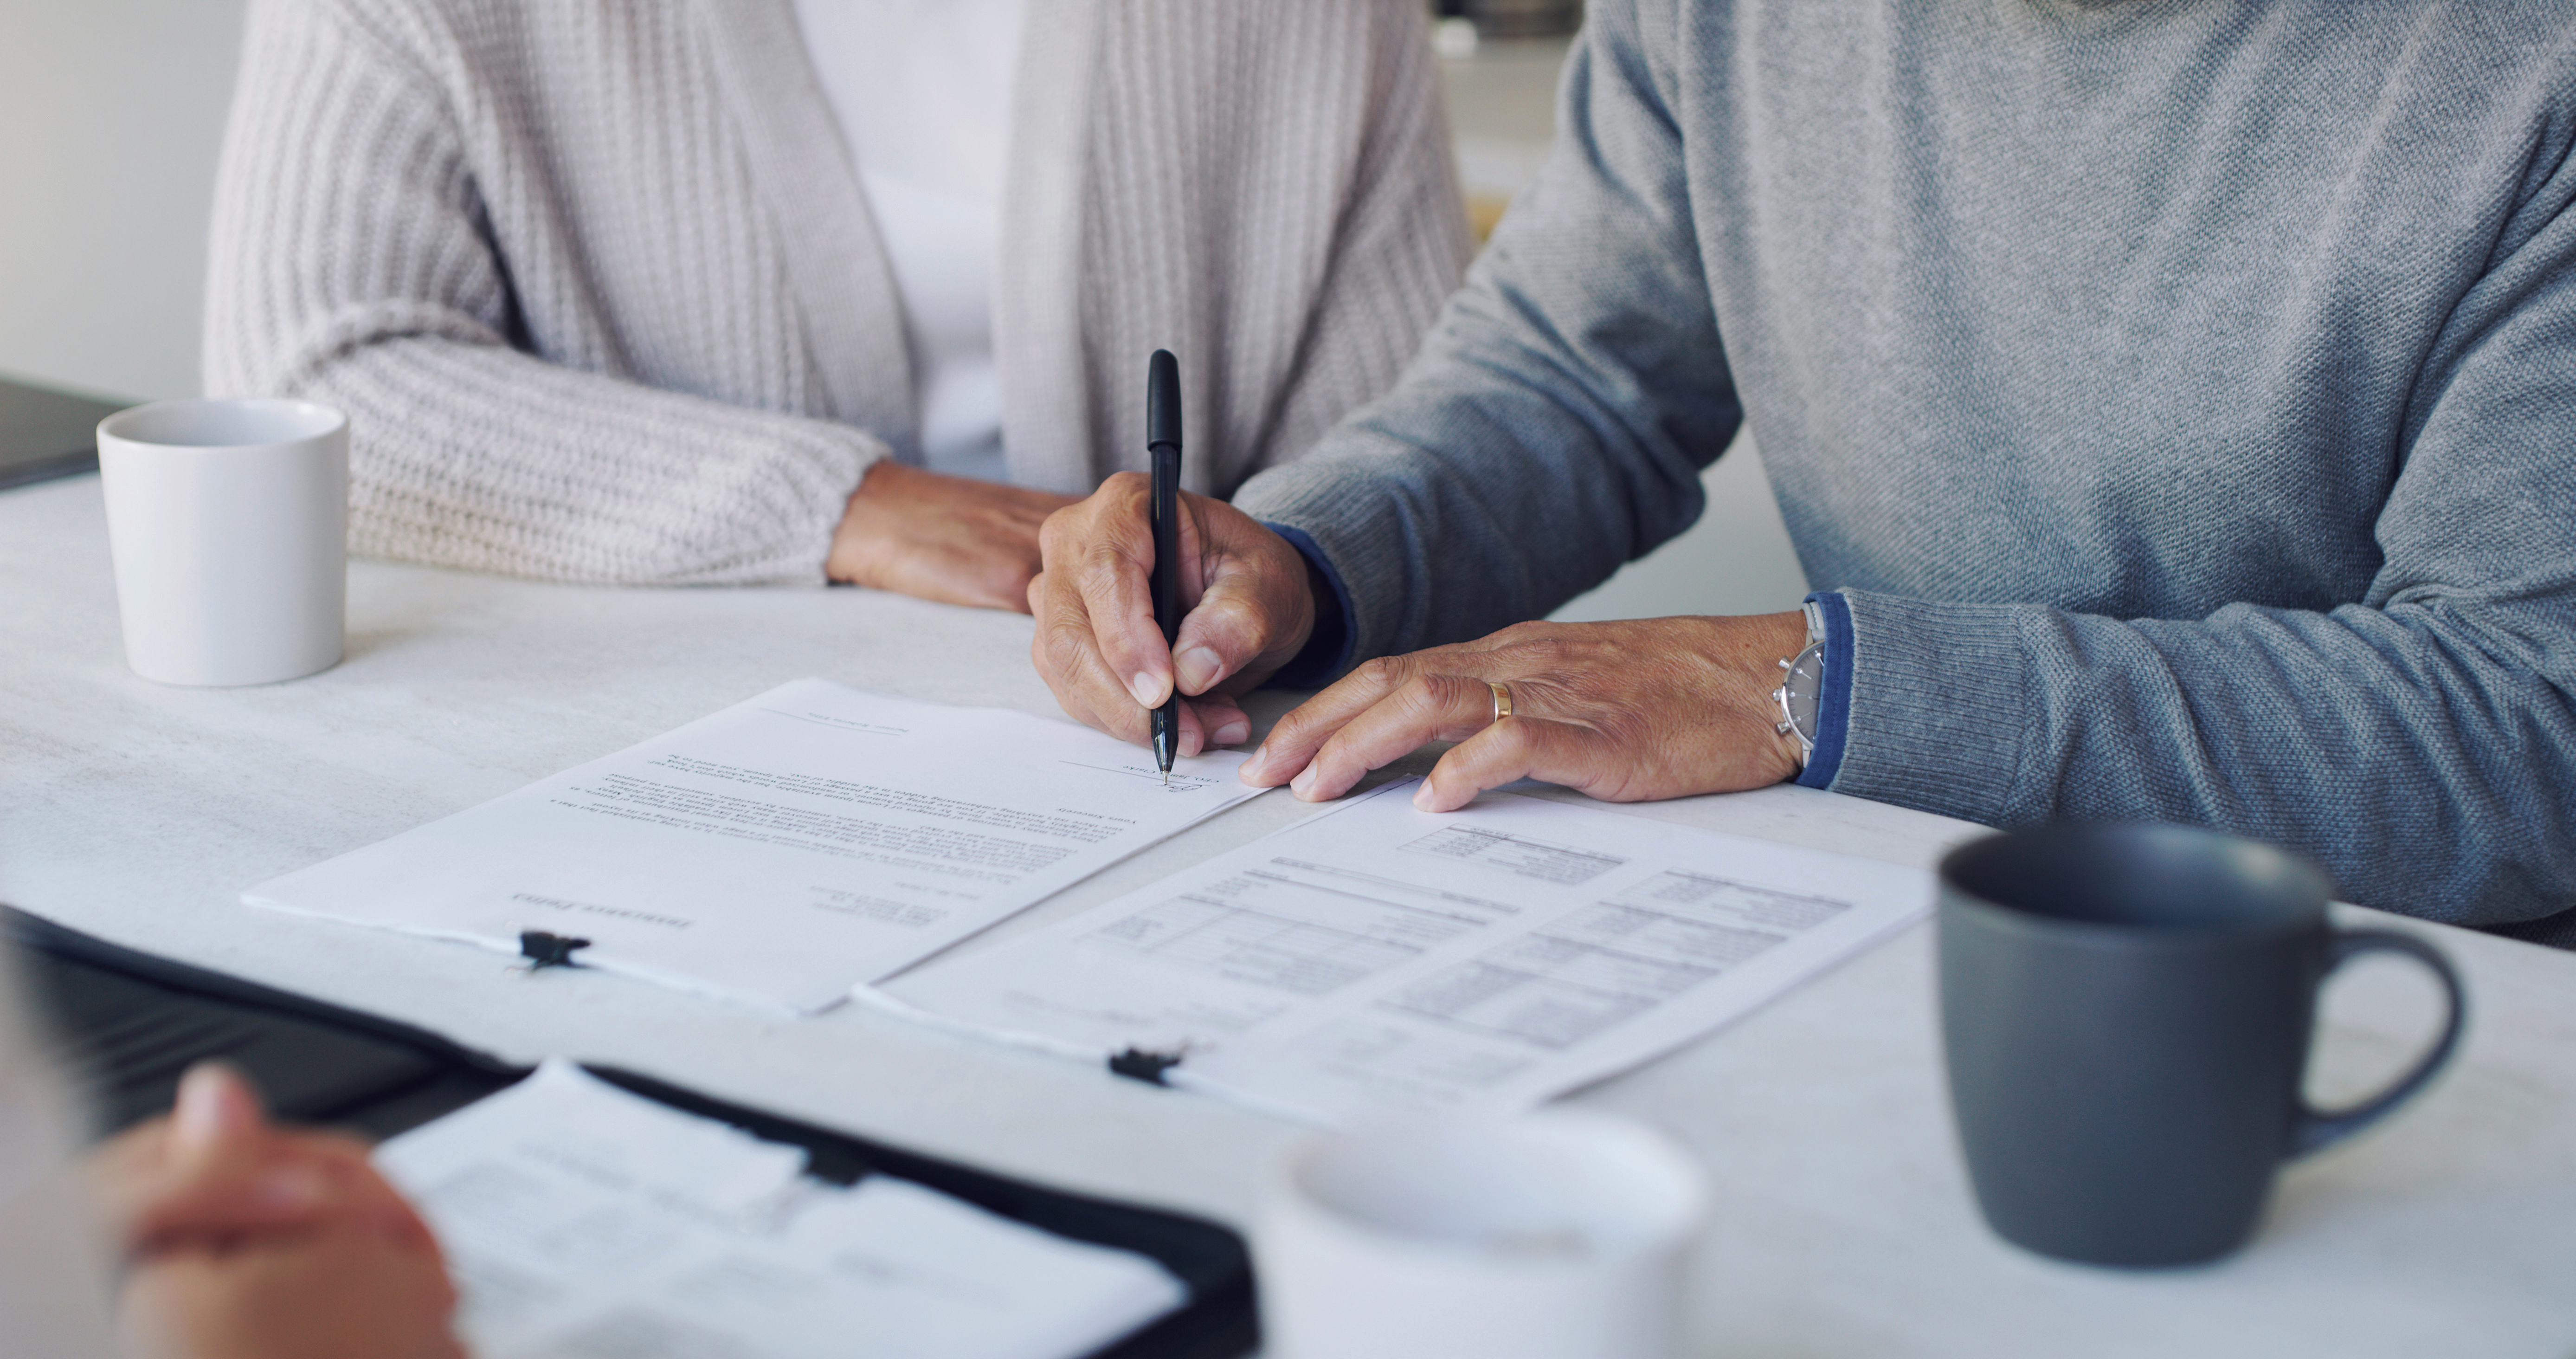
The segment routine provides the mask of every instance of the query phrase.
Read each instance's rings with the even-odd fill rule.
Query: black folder
[[[99,1119],[100,1136],[167,1109],[182,1071],[200,1059],[223,1058],[249,1073],[280,1118],[346,1128],[379,1138],[405,1131],[506,1087],[529,1073],[430,1033],[127,948],[0,906],[0,934],[14,944],[22,986],[37,1008],[58,1066],[72,1073]],[[1203,1219],[1068,1193],[707,1098],[634,1073],[594,1068],[594,1074],[635,1093],[807,1150],[809,1174],[844,1185],[874,1173],[909,1180],[1059,1236],[1135,1251],[1159,1261],[1189,1289],[1187,1305],[1095,1355],[1095,1359],[1234,1359],[1259,1345],[1248,1250],[1236,1232]]]

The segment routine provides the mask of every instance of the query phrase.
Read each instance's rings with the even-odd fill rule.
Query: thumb
[[[152,1172],[109,1173],[103,1186],[113,1215],[123,1220],[128,1252],[145,1256],[190,1239],[226,1237],[305,1222],[332,1197],[335,1172],[329,1157],[292,1154],[292,1146],[268,1120],[250,1083],[231,1066],[202,1062],[185,1074],[161,1144],[160,1165]]]
[[[226,1063],[207,1061],[192,1066],[181,1079],[173,1111],[168,1146],[173,1159],[182,1163],[201,1162],[217,1156],[227,1147],[257,1135],[268,1123],[258,1095],[241,1073]]]

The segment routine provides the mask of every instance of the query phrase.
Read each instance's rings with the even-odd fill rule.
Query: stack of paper
[[[1633,1066],[1707,1033],[1922,915],[1934,896],[1928,873],[1547,800],[1496,794],[1447,815],[1416,811],[1404,780],[1064,922],[985,952],[924,968],[863,995],[917,1017],[1095,1058],[1134,1047],[1180,1059],[1166,1080],[1313,1121],[1345,1122],[1387,1112],[1513,1111]]]
[[[803,1153],[620,1091],[568,1065],[550,1063],[519,1085],[385,1144],[375,1156],[388,1177],[418,1202],[442,1243],[463,1299],[458,1330],[483,1359],[679,1356],[697,1359],[1066,1359],[1089,1354],[1184,1303],[1183,1285],[1147,1257],[1057,1238],[910,1183],[878,1176],[843,1190],[801,1176]]]
[[[841,1000],[853,985],[883,978],[1257,792],[1233,777],[1245,755],[1221,751],[1180,762],[1166,784],[1145,752],[1073,723],[1001,710],[955,708],[876,697],[809,678],[406,834],[249,889],[247,903],[518,950],[526,930],[590,940],[577,961],[769,1008],[811,1013]]]

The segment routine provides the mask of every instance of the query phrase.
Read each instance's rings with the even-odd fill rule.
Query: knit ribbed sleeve
[[[1347,60],[1333,67],[1344,79],[1366,82],[1366,98],[1326,101],[1366,110],[1357,153],[1343,166],[1348,206],[1326,261],[1314,305],[1305,317],[1279,317],[1295,337],[1294,377],[1277,413],[1263,467],[1300,457],[1355,406],[1386,392],[1413,357],[1443,301],[1457,286],[1472,253],[1422,6],[1380,3],[1367,20],[1376,30],[1364,60]]]
[[[1085,124],[1078,283],[1079,346],[1081,409],[1068,402],[1013,430],[1015,468],[1048,443],[1088,434],[1087,479],[1061,489],[1086,491],[1106,472],[1144,465],[1144,357],[1161,347],[1179,355],[1192,446],[1183,484],[1200,493],[1229,497],[1254,473],[1302,458],[1343,415],[1390,390],[1463,272],[1470,251],[1423,7],[1411,0],[1303,0],[1295,5],[1221,6],[1198,0],[1130,0],[1099,6]]]
[[[603,167],[653,166],[649,173],[554,175],[523,123],[546,114],[477,50],[544,39],[395,6],[264,0],[253,6],[213,219],[206,346],[209,393],[302,396],[344,409],[352,422],[352,549],[361,553],[544,578],[633,584],[815,580],[847,497],[884,443],[854,427],[786,412],[814,404],[779,252],[724,119],[704,116],[690,145],[624,146],[680,126],[549,125],[547,146],[579,144]],[[682,22],[639,6],[633,21],[670,28],[634,43],[662,68],[629,74],[672,99],[708,104],[715,85]],[[557,229],[568,209],[624,224],[609,250],[574,250]],[[673,354],[711,352],[688,338],[700,326],[721,329],[723,367],[684,372]],[[616,281],[615,316],[600,293],[604,277]]]

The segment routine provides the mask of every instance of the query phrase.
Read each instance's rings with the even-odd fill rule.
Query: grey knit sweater
[[[895,287],[834,118],[815,81],[789,0],[256,0],[213,224],[206,377],[211,393],[297,394],[343,407],[353,426],[352,546],[362,552],[534,576],[617,582],[818,581],[832,530],[867,463],[915,444],[914,390]],[[1341,414],[1388,387],[1465,265],[1466,241],[1419,3],[1404,0],[1209,5],[1202,0],[1047,0],[1029,6],[995,292],[1007,455],[1014,481],[1074,492],[1141,458],[1144,358],[1158,346],[1181,354],[1191,427],[1189,486],[1216,493],[1304,452]]]
[[[1696,471],[1750,425],[1811,580],[1846,596],[1854,631],[1848,738],[1835,789],[2005,826],[2051,818],[2162,818],[2222,827],[2316,855],[2355,901],[2445,920],[2576,932],[2576,523],[2576,26],[2557,0],[2277,0],[2261,4],[2010,0],[1598,0],[1564,84],[1559,152],[1504,224],[1398,391],[1339,430],[1313,458],[1253,480],[1237,504],[1313,537],[1352,591],[1358,654],[1406,650],[1538,616],[1689,523],[1701,508]]]

